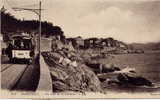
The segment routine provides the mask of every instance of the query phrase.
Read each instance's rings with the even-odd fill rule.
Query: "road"
[[[2,56],[2,59],[1,64],[2,62],[1,69],[1,85],[2,89],[13,90],[30,91],[35,91],[37,87],[39,80],[39,68],[33,63],[35,62],[34,60],[32,64],[27,64],[23,63],[20,61],[15,64],[11,64],[6,56]]]

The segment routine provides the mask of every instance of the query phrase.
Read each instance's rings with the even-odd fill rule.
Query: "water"
[[[136,72],[140,75],[141,75],[146,78],[150,80],[155,83],[160,83],[160,52],[148,52],[150,53],[138,54],[126,54],[116,55],[112,55],[114,56],[113,58],[105,59],[101,60],[101,62],[108,64],[108,63],[112,63],[120,67],[121,68],[129,67],[134,68],[135,68]]]
[[[121,68],[130,67],[130,68],[134,68],[138,75],[140,75],[148,79],[155,84],[155,87],[141,87],[127,88],[113,87],[109,87],[105,89],[108,91],[121,92],[119,91],[124,92],[132,93],[141,92],[147,92],[160,91],[160,52],[147,52],[149,53],[139,54],[125,54],[117,55],[113,55],[113,58],[109,58],[100,60],[101,63],[109,64],[113,64]]]

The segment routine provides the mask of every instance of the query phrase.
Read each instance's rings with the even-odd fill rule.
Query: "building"
[[[76,43],[78,48],[80,48],[84,47],[84,40],[80,37],[76,37],[75,40]]]

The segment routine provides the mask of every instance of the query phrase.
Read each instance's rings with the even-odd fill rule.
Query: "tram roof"
[[[14,35],[13,34],[12,39],[18,39],[16,38],[25,39],[31,39],[32,37],[25,35]]]

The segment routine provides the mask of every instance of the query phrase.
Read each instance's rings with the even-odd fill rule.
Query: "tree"
[[[1,12],[2,24],[2,34],[11,34],[9,33],[17,34],[18,32],[22,32],[33,33],[33,31],[36,35],[38,33],[39,23],[39,21],[35,20],[21,20],[17,19],[9,13]],[[62,30],[59,26],[55,26],[51,23],[46,21],[43,21],[42,24],[42,36],[47,36],[47,37],[51,36],[56,35],[64,36],[64,34]]]

